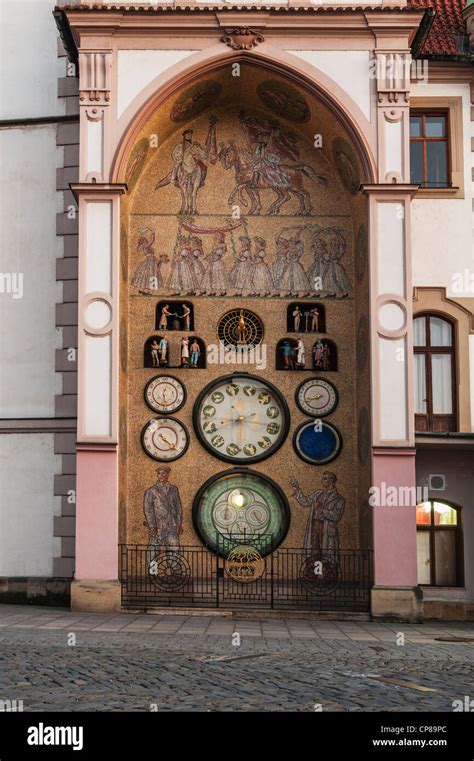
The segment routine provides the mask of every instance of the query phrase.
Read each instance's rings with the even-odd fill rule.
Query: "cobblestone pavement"
[[[139,614],[103,615],[79,614],[63,610],[0,605],[0,700],[23,700],[24,710],[171,711],[422,711],[451,712],[452,702],[474,694],[474,625],[461,623],[411,625],[313,619],[291,619]],[[235,632],[240,635],[240,647],[233,644]],[[471,640],[456,643],[455,638]]]

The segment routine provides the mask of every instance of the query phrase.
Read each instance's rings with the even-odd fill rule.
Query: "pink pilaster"
[[[404,450],[391,450],[375,449],[373,453],[373,485],[382,493],[388,487],[397,491],[401,505],[395,506],[373,506],[374,558],[374,582],[376,586],[393,587],[414,587],[417,583],[416,544],[416,526],[415,505],[413,499],[408,499],[412,493],[416,482],[415,469],[415,451],[410,449]],[[411,487],[411,493],[407,487]],[[411,504],[407,505],[408,500]]]
[[[105,448],[92,445],[79,445],[77,451],[77,502],[80,507],[77,513],[76,526],[76,578],[83,580],[116,580],[118,576],[118,467],[116,447]]]

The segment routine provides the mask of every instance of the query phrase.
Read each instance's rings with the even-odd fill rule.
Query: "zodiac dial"
[[[211,382],[200,394],[195,404],[193,418],[196,434],[209,452],[220,459],[230,462],[247,464],[267,458],[279,448],[287,436],[289,424],[289,413],[287,405],[282,395],[273,385],[254,376],[243,373],[234,373]]]
[[[218,327],[218,337],[222,344],[227,347],[241,347],[241,348],[259,345],[263,338],[263,324],[259,317],[254,313],[246,309],[235,309],[228,312],[220,319]]]
[[[183,455],[189,446],[189,434],[186,428],[182,423],[175,419],[170,417],[162,417],[150,420],[143,429],[141,439],[144,450],[150,457],[158,461],[169,462],[177,459]]]

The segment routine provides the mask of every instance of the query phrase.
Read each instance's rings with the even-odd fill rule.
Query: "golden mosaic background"
[[[358,253],[356,278],[354,250],[361,226],[366,225],[365,199],[353,191],[354,179],[361,171],[351,150],[352,169],[338,164],[341,145],[349,139],[332,113],[312,96],[257,67],[242,66],[240,77],[233,77],[229,66],[205,78],[213,84],[193,90],[193,84],[159,108],[140,132],[129,160],[131,189],[122,207],[121,380],[121,493],[120,540],[127,543],[147,543],[147,532],[143,524],[143,492],[155,482],[157,463],[145,454],[140,443],[141,429],[155,415],[146,405],[142,396],[147,381],[160,371],[143,367],[143,343],[155,332],[155,305],[170,295],[168,289],[145,296],[130,281],[144,254],[136,251],[141,228],[148,227],[155,233],[154,256],[166,255],[170,261],[161,268],[166,283],[172,264],[179,225],[180,190],[171,184],[156,191],[155,186],[173,167],[172,151],[181,141],[184,130],[193,129],[192,139],[204,146],[212,114],[216,116],[217,149],[232,143],[241,148],[247,146],[239,115],[242,111],[262,123],[278,120],[281,134],[295,133],[300,156],[294,161],[284,158],[284,164],[306,164],[328,179],[326,184],[317,184],[306,177],[302,180],[314,210],[310,216],[295,215],[299,204],[295,197],[274,216],[265,214],[275,197],[273,190],[261,190],[262,214],[245,217],[249,237],[259,236],[267,241],[267,263],[271,265],[275,257],[275,237],[284,228],[303,228],[300,237],[304,244],[303,267],[306,271],[312,261],[311,238],[319,228],[339,228],[347,243],[342,262],[351,283],[349,298],[287,297],[277,290],[267,298],[234,295],[182,295],[194,304],[194,334],[207,344],[217,344],[217,323],[228,310],[242,306],[255,312],[264,322],[268,367],[257,374],[279,387],[288,402],[291,415],[290,433],[280,451],[251,468],[276,480],[288,497],[292,514],[291,526],[283,546],[301,547],[308,514],[291,496],[290,477],[296,478],[307,495],[319,488],[323,470],[333,470],[338,478],[337,487],[346,500],[345,512],[339,524],[340,548],[356,548],[369,540],[369,528],[360,525],[361,495],[370,482],[370,456],[362,463],[359,454],[365,450],[356,433],[362,408],[369,410],[369,365],[357,374],[356,322],[368,313],[368,265],[364,266],[364,251]],[[192,524],[191,512],[194,495],[205,480],[231,466],[207,453],[195,436],[192,423],[193,403],[202,389],[210,380],[240,369],[255,373],[254,366],[209,365],[206,370],[168,369],[186,385],[188,397],[185,406],[173,415],[187,426],[192,439],[187,453],[171,465],[170,483],[178,485],[184,512],[183,544],[200,544]],[[335,340],[338,350],[338,372],[275,371],[275,348],[278,340],[288,335],[286,327],[287,304],[306,298],[323,303],[326,310],[326,333],[321,337]],[[339,391],[339,406],[326,420],[339,428],[344,444],[341,455],[327,466],[310,466],[297,457],[292,445],[293,433],[299,424],[309,419],[295,406],[295,389],[304,380],[317,375],[332,381]],[[208,171],[204,186],[197,192],[198,214],[192,216],[195,225],[215,227],[232,221],[227,199],[237,185],[233,170],[225,170],[218,159],[214,165],[207,161]],[[170,331],[171,365],[178,363],[181,332]],[[312,347],[318,334],[302,334],[306,351],[306,366],[310,366]],[[281,82],[281,89],[273,83],[265,103],[259,93],[267,81]],[[206,257],[212,249],[212,235],[201,235]],[[233,255],[230,234],[226,234],[227,251],[224,258],[230,264]],[[195,107],[201,112],[186,119],[186,109]],[[322,136],[322,148],[314,147],[314,135]],[[158,136],[158,148],[149,148],[149,139]],[[244,234],[240,227],[234,237]]]

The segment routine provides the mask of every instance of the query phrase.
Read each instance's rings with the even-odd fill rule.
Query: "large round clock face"
[[[237,373],[212,381],[199,395],[194,408],[193,419],[196,432],[202,444],[215,456],[225,461],[237,463],[249,463],[258,461],[270,456],[279,448],[287,436],[289,425],[289,412],[286,402],[278,390],[271,384],[251,375]]]
[[[143,429],[141,438],[143,447],[146,453],[154,459],[163,462],[167,462],[175,460],[182,456],[189,446],[189,435],[187,429],[182,423],[175,419],[170,417],[161,417],[150,420]]]
[[[296,392],[296,401],[298,406],[302,412],[308,415],[316,417],[323,417],[332,413],[337,406],[338,400],[338,396],[336,388],[330,382],[316,378],[312,378],[300,384]]]
[[[173,376],[167,375],[154,376],[147,384],[144,393],[145,400],[148,406],[154,411],[163,414],[175,412],[181,408],[185,402],[186,398],[186,392],[184,386],[178,379]]]
[[[290,515],[287,501],[281,489],[270,479],[261,474],[242,469],[231,469],[211,478],[203,485],[196,496],[193,506],[193,520],[196,531],[205,545],[225,558],[236,547],[249,544],[263,556],[272,551],[283,541],[289,527]]]
[[[298,427],[294,435],[293,444],[298,456],[306,462],[311,464],[322,465],[330,462],[338,456],[342,448],[342,439],[338,430],[333,426],[328,423],[317,421],[313,421],[302,424]]]

